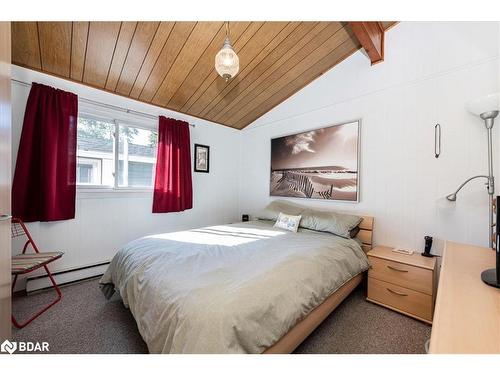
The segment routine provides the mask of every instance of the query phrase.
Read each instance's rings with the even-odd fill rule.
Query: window
[[[157,139],[157,132],[151,130],[119,123],[115,121],[98,120],[86,117],[79,117],[78,122],[77,149],[77,185],[90,187],[121,188],[151,188],[154,184],[154,176],[156,159]]]
[[[102,185],[102,159],[87,158],[83,157],[77,157],[77,184],[88,185]]]
[[[82,185],[87,185],[106,186],[110,187],[114,186],[114,132],[115,124],[113,123],[85,118],[79,118],[77,130],[77,184]]]
[[[118,186],[123,187],[152,187],[154,183],[154,174],[156,158],[157,133],[152,131],[135,127],[119,125],[119,141]]]

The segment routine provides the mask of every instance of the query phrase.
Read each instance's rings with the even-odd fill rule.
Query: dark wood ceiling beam
[[[372,65],[382,62],[384,59],[384,47],[385,31],[382,23],[377,21],[378,22],[349,22],[349,26],[369,57]]]

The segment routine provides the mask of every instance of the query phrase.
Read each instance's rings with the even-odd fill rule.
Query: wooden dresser
[[[394,252],[388,247],[378,246],[367,253],[371,266],[368,272],[368,293],[367,300],[379,304],[428,323],[432,323],[436,284],[436,258],[427,258],[416,252],[411,255],[407,255]]]
[[[491,249],[455,243],[447,242],[445,248],[441,270],[429,351],[431,353],[458,353],[500,353],[500,290],[484,284],[481,279],[481,271],[495,266],[495,252]]]

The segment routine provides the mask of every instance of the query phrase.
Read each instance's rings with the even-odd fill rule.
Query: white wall
[[[117,249],[129,240],[148,234],[236,221],[241,213],[253,214],[274,198],[269,197],[270,138],[358,118],[362,118],[361,143],[361,200],[359,204],[293,199],[297,202],[321,208],[329,208],[375,215],[375,243],[421,249],[424,235],[433,235],[439,240],[447,239],[487,246],[487,198],[482,181],[476,181],[462,191],[455,205],[442,199],[466,178],[486,171],[486,133],[480,120],[467,113],[464,107],[466,100],[499,90],[499,27],[497,23],[401,23],[386,34],[386,62],[372,67],[364,54],[358,52],[240,132],[215,124],[18,67],[13,67],[13,78],[28,82],[35,81],[71,91],[82,97],[157,115],[164,114],[196,124],[196,128],[191,129],[192,141],[211,145],[211,169],[209,174],[194,173],[194,209],[181,213],[151,214],[152,193],[77,193],[76,219],[59,222],[30,224],[30,229],[42,249],[66,251],[64,258],[53,266],[55,270],[73,268],[109,260]],[[15,162],[29,88],[13,83],[13,158]],[[433,154],[434,126],[437,121],[443,126],[442,156],[436,160]],[[500,119],[494,130],[497,179],[500,185],[500,165],[498,156]],[[442,241],[437,241],[437,249],[441,249]]]
[[[76,219],[49,223],[29,223],[29,228],[41,249],[48,251],[60,250],[65,252],[64,258],[53,265],[52,270],[59,270],[84,266],[109,260],[122,245],[133,239],[149,234],[231,222],[238,218],[238,159],[234,157],[238,152],[239,132],[230,128],[114,95],[98,90],[36,72],[13,66],[13,78],[26,82],[34,81],[70,91],[82,97],[155,115],[161,114],[190,122],[196,128],[191,128],[191,142],[210,145],[210,173],[193,173],[193,188],[194,196],[193,209],[180,213],[152,214],[152,192],[114,192],[110,193],[96,192],[90,193],[77,191],[76,210]],[[15,163],[29,88],[13,82],[12,86],[13,104],[13,163]],[[130,120],[134,123],[147,120],[121,113],[112,113],[108,111],[108,115]],[[88,106],[81,105],[79,110],[89,110]],[[12,248],[17,253],[20,249]]]
[[[463,180],[475,174],[487,174],[486,131],[480,120],[467,112],[463,104],[470,99],[499,90],[499,23],[409,23],[403,22],[386,33],[385,62],[371,67],[368,59],[362,52],[358,52],[259,119],[242,131],[240,194],[240,212],[252,214],[273,199],[269,195],[270,139],[278,136],[361,118],[361,200],[359,204],[297,199],[293,201],[320,208],[359,212],[375,216],[375,243],[419,249],[423,248],[423,235],[432,235],[437,239],[435,249],[441,251],[444,239],[487,246],[488,242],[488,200],[483,181],[479,180],[464,188],[455,204],[447,202],[443,197],[453,191]],[[438,121],[442,126],[442,155],[438,160],[434,156],[434,126]],[[500,170],[498,160],[500,118],[494,131],[497,180],[500,184]]]

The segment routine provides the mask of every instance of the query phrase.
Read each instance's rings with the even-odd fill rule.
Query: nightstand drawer
[[[432,296],[423,293],[369,277],[368,288],[368,300],[390,307],[400,311],[423,319],[429,322],[432,322]]]
[[[391,283],[400,286],[412,289],[429,295],[433,294],[433,271],[426,269],[384,259],[371,256],[369,258],[371,265],[368,275],[373,278]]]

